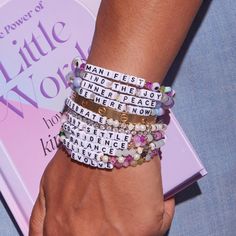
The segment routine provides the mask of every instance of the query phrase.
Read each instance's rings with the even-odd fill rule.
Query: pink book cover
[[[31,1],[22,0],[22,1],[11,0],[1,6],[0,11],[0,190],[24,235],[28,234],[28,224],[31,211],[38,192],[39,181],[46,166],[57,150],[58,139],[57,135],[60,127],[60,118],[64,100],[70,93],[69,89],[64,76],[71,70],[71,61],[75,57],[87,58],[95,26],[95,17],[100,1],[75,1],[71,0]],[[170,123],[167,130],[167,144],[162,148],[163,158],[161,162],[164,194],[166,198],[171,196],[196,181],[207,173],[205,169],[172,112],[170,112]]]

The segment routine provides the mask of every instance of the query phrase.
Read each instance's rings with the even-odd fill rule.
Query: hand
[[[160,161],[156,157],[150,161],[139,166],[119,169],[114,169],[110,171],[98,169],[94,169],[80,164],[71,160],[63,150],[59,149],[55,156],[48,165],[42,177],[41,181],[39,194],[35,203],[30,220],[30,236],[63,236],[67,235],[94,236],[116,236],[120,235],[125,236],[154,236],[163,235],[170,226],[174,212],[174,198],[163,202],[162,188],[160,170]]]

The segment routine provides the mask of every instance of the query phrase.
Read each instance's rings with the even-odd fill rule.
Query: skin
[[[160,163],[159,159],[155,158],[151,161],[138,166],[109,171],[91,168],[75,162],[60,148],[45,170],[41,180],[39,194],[34,206],[30,220],[29,236],[55,235],[112,236],[127,236],[131,235],[146,236],[162,235],[169,229],[174,213],[174,199],[163,200]],[[142,77],[152,81],[162,82],[182,43],[201,4],[201,0],[138,0],[103,0],[101,4],[96,23],[96,27],[88,62],[103,67]]]

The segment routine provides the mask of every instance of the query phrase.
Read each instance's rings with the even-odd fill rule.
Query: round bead
[[[164,131],[167,129],[167,124],[160,124],[161,128],[160,129]]]
[[[137,161],[134,160],[130,162],[130,165],[134,167],[137,166]]]
[[[156,125],[152,124],[151,127],[151,131],[155,131],[157,129]]]
[[[108,158],[109,160],[108,156],[104,155],[102,158],[103,163],[104,162],[108,162]]]
[[[154,143],[150,143],[149,146],[151,150],[154,150],[155,148],[155,144]]]
[[[157,109],[161,107],[162,105],[162,103],[158,101],[157,100],[155,107],[155,109]]]
[[[131,123],[128,125],[128,128],[130,131],[134,129],[135,126]]]
[[[85,68],[86,63],[83,62],[80,66],[80,70],[82,70],[82,72]]]
[[[142,154],[143,150],[143,148],[142,147],[138,147],[137,149],[137,153],[140,154]]]
[[[126,155],[126,161],[131,162],[133,159],[132,155],[128,155],[127,157]]]
[[[119,122],[120,121],[116,120],[113,122],[113,126],[117,128],[118,126],[119,128]]]
[[[137,147],[139,147],[141,145],[141,141],[139,135],[135,135],[133,138],[134,145]]]
[[[140,125],[140,131],[145,131],[146,130],[146,126],[144,125]]]
[[[145,83],[145,87],[150,90],[152,90],[153,83],[149,81],[148,81]]]
[[[172,97],[168,96],[167,97],[167,98],[165,102],[163,102],[163,105],[168,107],[173,106],[174,102],[174,99]]]
[[[123,164],[124,167],[128,167],[129,165],[129,163],[126,159]]]
[[[157,116],[161,116],[165,114],[165,110],[164,109],[160,107],[161,108],[155,109],[155,113]]]
[[[64,136],[65,134],[63,129],[61,129],[58,135],[60,136]]]
[[[68,83],[70,83],[74,80],[74,76],[73,72],[69,72],[65,77]]]
[[[175,90],[172,89],[170,93],[169,92],[169,96],[173,97],[175,94]]]
[[[140,90],[138,88],[136,91],[136,96],[139,96],[140,94]]]
[[[141,159],[137,160],[137,164],[141,165],[142,163],[143,165],[144,159],[143,158],[139,158]]]
[[[147,140],[146,136],[142,135],[140,135],[140,139],[141,145],[139,146],[145,146],[147,144]]]
[[[156,148],[152,150],[150,154],[151,157],[158,156],[159,154],[158,148]]]
[[[113,125],[113,118],[112,120],[111,118],[107,120],[107,124],[111,126]]]
[[[140,159],[140,155],[137,153],[136,153],[133,158],[134,158],[135,162],[136,161]]]
[[[74,76],[79,77],[81,76],[82,78],[81,74],[82,76],[82,74],[79,68],[76,68],[72,71],[74,72]]]
[[[160,88],[160,84],[158,82],[154,82],[152,85],[151,89],[152,91],[156,91]]]
[[[119,156],[121,157],[117,157],[119,158],[117,159],[119,163],[123,163],[125,159],[123,156]]]
[[[81,84],[82,79],[79,77],[75,77],[73,81],[73,87],[75,88],[79,88]]]
[[[150,161],[152,158],[149,153],[145,158],[146,161]]]
[[[124,149],[123,151],[122,149],[122,156],[126,156],[129,155],[129,150],[128,149]]]
[[[60,136],[59,139],[62,143],[63,142],[65,138],[65,136]]]
[[[84,63],[82,59],[78,57],[77,57],[73,59],[72,64],[74,68],[80,68],[80,66]]]
[[[161,99],[161,102],[164,103],[168,101],[169,96],[165,94],[164,93]]]
[[[60,121],[61,123],[62,124],[67,121],[67,117],[64,113],[61,117]]]
[[[136,152],[136,150],[134,149],[130,149],[128,150],[129,154],[129,155],[133,156]]]
[[[123,164],[118,162],[116,162],[114,166],[119,169],[122,168]]]
[[[109,81],[107,85],[108,88],[112,88],[112,86],[113,82],[111,81]]]
[[[116,155],[119,156],[123,155],[123,150],[118,149],[117,151],[116,149]]]
[[[111,156],[109,159],[109,162],[114,165],[117,161],[116,157],[115,156]]]
[[[150,134],[148,134],[147,137],[147,141],[149,142],[153,141],[153,136]]]
[[[161,130],[162,128],[162,124],[156,124],[155,127],[156,125],[156,130]]]
[[[137,124],[135,126],[135,131],[140,131],[140,126],[141,125]]]
[[[156,131],[153,135],[154,139],[157,140],[161,139],[163,136],[161,132],[160,131]]]
[[[141,157],[145,157],[147,154],[148,153],[147,150],[144,150],[141,155]]]

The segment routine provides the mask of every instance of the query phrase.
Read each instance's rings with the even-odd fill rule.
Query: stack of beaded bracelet
[[[157,83],[146,82],[144,79],[129,75],[113,71],[86,63],[77,57],[73,62],[74,70],[67,75],[68,82],[73,90],[72,95],[66,99],[66,104],[67,108],[62,117],[62,126],[59,136],[64,146],[73,159],[85,164],[103,169],[109,169],[133,166],[149,161],[155,156],[160,156],[160,149],[165,143],[166,137],[165,132],[167,125],[160,119],[168,109],[174,105],[173,97],[176,93],[169,87],[161,86]]]

